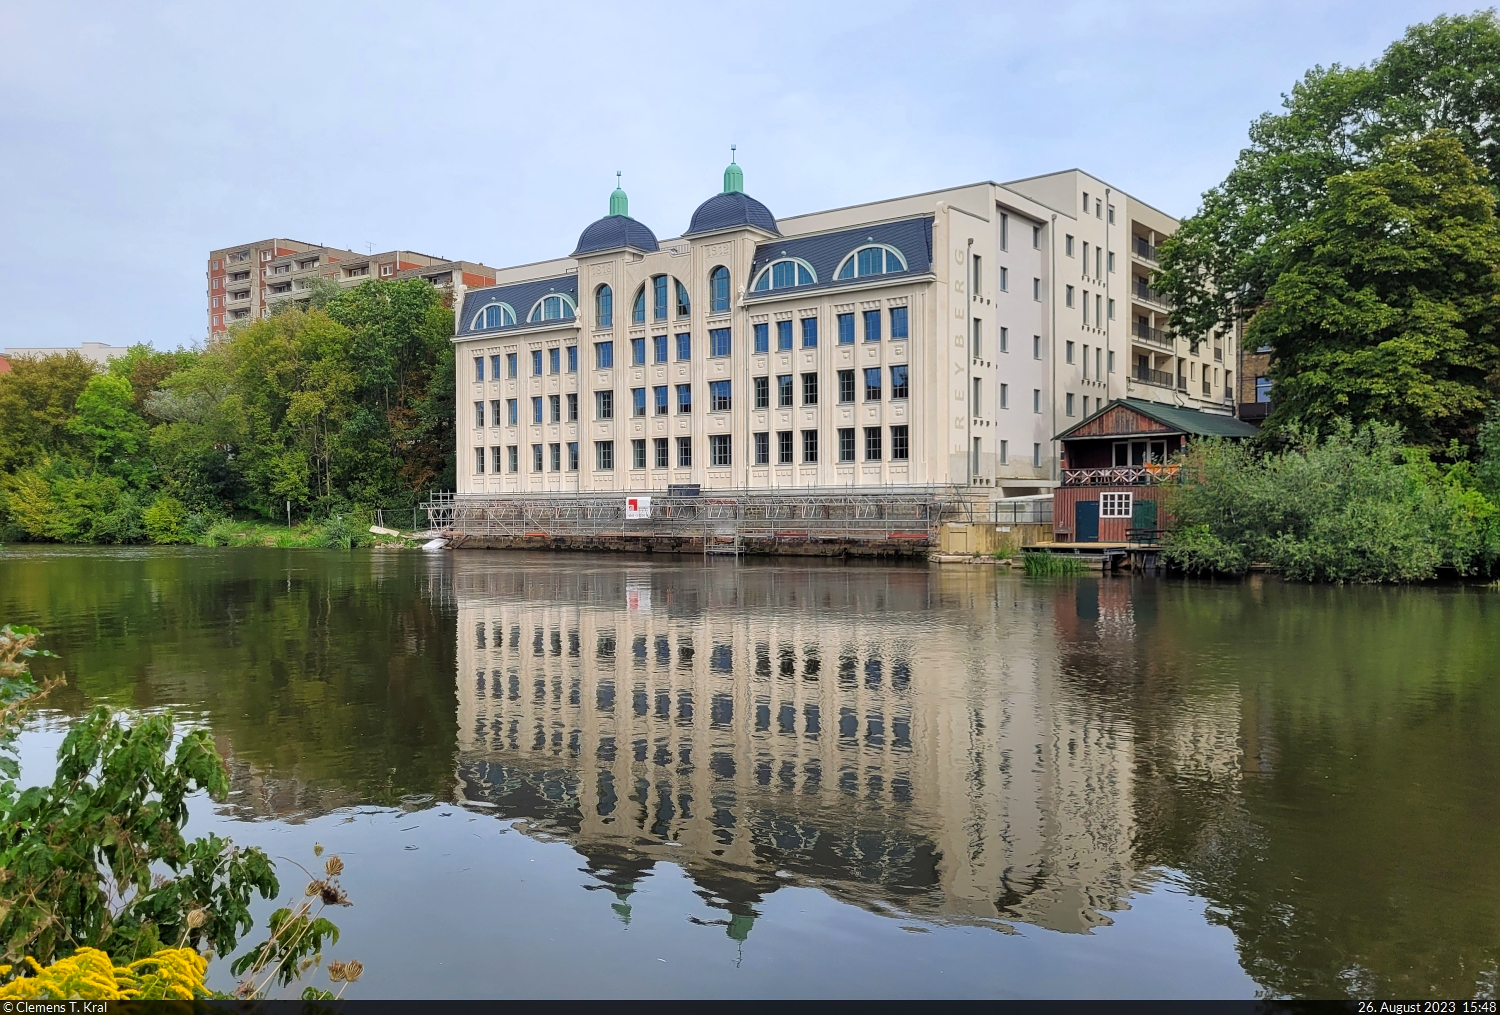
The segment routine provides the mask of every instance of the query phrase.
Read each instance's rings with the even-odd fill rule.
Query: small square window
[[[1128,492],[1103,492],[1100,496],[1100,510],[1099,514],[1101,518],[1123,518],[1128,519],[1132,517],[1133,494]]]

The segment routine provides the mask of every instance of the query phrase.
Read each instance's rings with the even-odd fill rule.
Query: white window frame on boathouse
[[[1129,492],[1101,492],[1100,497],[1100,518],[1132,518],[1133,494]]]

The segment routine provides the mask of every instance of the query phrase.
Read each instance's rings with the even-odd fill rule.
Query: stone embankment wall
[[[450,548],[466,548],[679,554],[704,554],[704,538],[698,537],[635,535],[544,536],[512,536],[448,533]],[[931,551],[934,542],[921,538],[879,539],[763,538],[746,537],[740,541],[741,551],[748,555],[776,555],[873,558],[923,558]],[[714,549],[727,552],[733,548],[733,542],[718,542]]]

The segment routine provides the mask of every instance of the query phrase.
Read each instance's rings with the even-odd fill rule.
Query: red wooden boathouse
[[[1173,460],[1190,440],[1203,437],[1241,439],[1257,435],[1257,428],[1234,417],[1131,398],[1114,400],[1056,438],[1062,443],[1061,483],[1054,491],[1054,539],[1059,542],[1094,543],[1124,543],[1130,541],[1154,541],[1153,535],[1168,521],[1160,508],[1164,484],[1177,481],[1180,467]]]

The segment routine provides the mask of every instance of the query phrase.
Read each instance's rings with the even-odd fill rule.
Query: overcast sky
[[[0,0],[0,346],[150,343],[164,349],[201,340],[206,330],[204,269],[208,250],[278,236],[362,250],[401,248],[502,266],[568,254],[583,226],[604,213],[618,168],[635,215],[663,238],[681,233],[697,203],[719,190],[730,143],[738,144],[748,192],[783,216],[987,179],[1006,180],[1077,166],[1175,215],[1193,212],[1201,192],[1222,178],[1245,140],[1246,126],[1313,64],[1369,62],[1412,23],[1473,9],[1416,1],[1150,3],[1110,2],[938,3],[928,2],[668,4],[547,2],[145,3]]]

